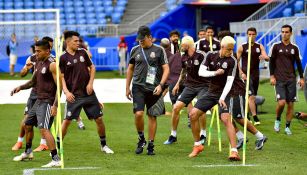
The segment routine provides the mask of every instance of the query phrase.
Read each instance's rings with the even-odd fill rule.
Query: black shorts
[[[96,96],[96,94],[91,94],[93,95],[82,97],[77,97],[75,98],[75,102],[72,103],[66,102],[65,111],[65,120],[69,120],[76,119],[79,117],[82,107],[83,108],[89,120],[90,119],[96,119],[102,116],[103,115],[102,110],[100,106],[100,104]]]
[[[159,95],[153,95],[153,91],[148,90],[141,86],[137,85],[133,85],[132,87],[133,103],[133,111],[134,113],[138,111],[144,111],[145,106],[146,104],[147,111],[147,115],[153,116],[157,116],[165,114],[165,109],[164,102],[163,98],[162,93]]]
[[[277,101],[280,100],[286,100],[288,102],[295,102],[297,100],[296,93],[296,81],[276,81],[275,89],[276,93],[276,97]]]
[[[178,96],[178,101],[180,101],[184,103],[186,105],[188,105],[196,96],[198,100],[199,99],[206,95],[207,91],[208,91],[208,87],[204,86],[205,87],[196,87],[198,88],[192,87],[185,87],[183,91],[179,97]]]
[[[245,113],[245,107],[244,109],[245,104],[245,100],[244,96],[240,95],[237,96],[227,97],[225,100],[226,105],[229,107],[229,113],[235,118],[239,119],[243,119],[245,114],[244,111]]]
[[[29,112],[25,120],[25,124],[27,125],[36,126],[41,129],[50,129],[51,126],[53,122],[54,117],[52,116],[51,115],[51,107],[53,104],[48,100],[40,100],[38,99],[33,106]]]
[[[178,94],[174,95],[173,96],[172,91],[176,84],[170,84],[169,87],[169,94],[172,105],[174,105],[176,102],[179,96],[180,96],[184,89],[184,86],[182,85],[179,86],[179,89]]]
[[[219,95],[215,94],[211,94],[207,93],[209,94],[203,96],[199,99],[197,101],[195,105],[193,106],[196,108],[204,112],[208,111],[209,110],[216,105],[220,104],[217,102],[219,102],[220,94]],[[229,109],[228,107],[226,108],[221,108],[219,105],[219,114],[224,113],[229,113]]]
[[[256,96],[258,91],[259,83],[259,77],[258,79],[256,78],[250,78],[249,87],[249,95],[252,96]]]
[[[37,94],[32,90],[28,99],[27,102],[24,112],[24,115],[28,114],[31,109],[35,103],[37,99]]]

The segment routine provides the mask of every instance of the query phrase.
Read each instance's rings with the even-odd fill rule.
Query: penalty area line
[[[209,168],[224,167],[248,167],[259,166],[255,164],[248,164],[244,165],[240,164],[223,164],[225,165],[221,164],[216,164],[218,165],[211,164],[213,165],[194,165],[191,167],[196,168]]]
[[[65,169],[57,168],[40,168],[24,169],[23,171],[23,175],[34,175],[34,172],[37,171],[45,171],[60,170],[85,170],[94,169],[98,169],[101,167],[70,167],[68,168],[63,168]]]

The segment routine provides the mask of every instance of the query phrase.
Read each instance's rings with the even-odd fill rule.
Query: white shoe
[[[279,132],[280,130],[280,121],[276,120],[275,121],[274,128],[275,132]]]
[[[106,144],[104,147],[101,147],[101,151],[106,153],[107,154],[114,154],[114,150],[113,152]]]
[[[285,133],[288,135],[292,135],[292,133],[290,129],[291,128],[286,127],[285,129]]]
[[[32,160],[34,158],[33,153],[34,152],[32,152],[28,154],[24,152],[21,154],[22,155],[16,156],[12,159],[15,161],[22,161],[26,159]]]
[[[61,161],[59,160],[60,161],[56,161],[52,160],[52,161],[45,165],[41,166],[41,167],[45,168],[54,167],[60,167],[61,165]]]

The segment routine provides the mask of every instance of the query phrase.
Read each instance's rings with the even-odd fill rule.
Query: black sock
[[[61,138],[57,137],[57,148],[60,149],[60,139]]]
[[[145,132],[138,132],[139,138],[141,140],[145,140],[144,133]]]
[[[104,136],[100,136],[100,142],[102,147],[104,147],[106,144],[106,137]]]
[[[247,115],[247,118],[250,122],[250,117],[251,116]]]
[[[291,121],[286,121],[286,127],[290,128]]]
[[[281,116],[277,116],[276,119],[276,120],[281,121]]]
[[[254,122],[259,122],[259,120],[256,114],[254,117],[253,115]]]
[[[149,144],[153,145],[154,144],[154,140],[149,140]]]
[[[31,146],[32,148],[32,143],[30,142],[31,143],[26,143],[25,153],[29,154],[30,153],[32,152]]]
[[[52,160],[57,161],[59,161],[60,160],[58,154],[57,155],[57,150],[56,149],[49,151],[51,152]]]

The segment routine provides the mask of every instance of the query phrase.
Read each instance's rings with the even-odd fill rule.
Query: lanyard
[[[148,66],[150,66],[145,53],[143,49],[144,48],[141,48],[143,56]]]

